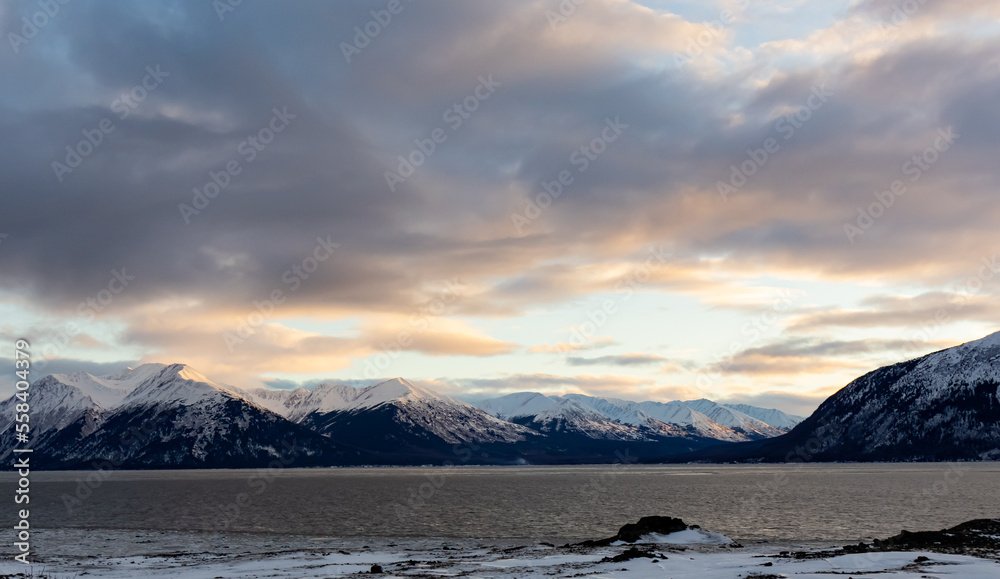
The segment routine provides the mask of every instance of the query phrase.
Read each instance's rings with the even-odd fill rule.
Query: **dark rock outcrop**
[[[912,532],[904,530],[899,534],[884,540],[875,539],[870,545],[863,542],[854,545],[847,545],[837,550],[787,553],[783,552],[781,556],[790,556],[797,559],[806,559],[823,558],[848,554],[897,551],[924,551],[940,553],[968,555],[987,558],[1000,558],[1000,519],[977,519],[938,531],[926,531]],[[918,557],[917,563],[921,562]]]
[[[568,546],[580,546],[584,547],[607,546],[617,541],[622,541],[628,543],[634,543],[640,540],[642,536],[655,533],[664,535],[686,530],[701,528],[696,525],[688,526],[682,519],[663,516],[642,517],[637,523],[630,523],[621,527],[615,536],[599,540],[586,541]]]
[[[939,552],[960,553],[983,550],[987,551],[1000,552],[1000,519],[977,519],[940,531],[929,531],[911,532],[904,530],[899,534],[882,541],[877,539],[873,542],[872,549],[882,551],[923,550]]]

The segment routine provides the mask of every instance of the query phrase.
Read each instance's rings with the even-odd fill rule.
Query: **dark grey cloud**
[[[1000,213],[993,162],[1000,141],[999,80],[994,64],[1000,41],[987,37],[924,37],[901,43],[866,61],[840,56],[759,82],[773,63],[764,58],[711,77],[686,68],[640,66],[650,54],[669,62],[663,36],[640,26],[610,26],[625,15],[609,12],[604,32],[577,43],[548,27],[542,2],[405,2],[405,10],[348,64],[341,49],[371,18],[369,2],[243,4],[221,21],[210,4],[186,2],[71,4],[19,52],[0,51],[5,80],[0,99],[0,170],[4,176],[0,288],[30,297],[33,306],[66,315],[107,287],[115,270],[126,268],[137,277],[108,311],[140,326],[125,336],[138,344],[157,345],[145,328],[145,306],[158,302],[187,304],[192,315],[240,312],[275,289],[287,289],[281,275],[310,255],[317,236],[330,236],[341,248],[294,293],[294,307],[304,310],[411,313],[429,300],[435,283],[459,277],[482,288],[454,304],[455,311],[476,315],[510,315],[578,292],[581,262],[616,261],[655,241],[674,241],[680,255],[723,255],[734,265],[763,263],[839,276],[874,275],[926,285],[959,276],[986,251]],[[961,139],[853,246],[841,227],[899,174],[901,165],[942,127],[954,127]],[[630,127],[519,237],[509,216],[524,209],[524,197],[571,165],[570,153],[599,135],[609,117]],[[715,192],[717,182],[767,137],[778,138],[783,148],[726,203]],[[440,126],[449,136],[412,178],[390,191],[383,174]],[[222,193],[186,225],[177,207],[233,159],[243,168]],[[81,165],[59,182],[50,165],[106,117],[116,127]],[[492,75],[501,86],[457,129],[448,128],[442,113],[474,92],[480,77]],[[112,108],[116,96],[142,83],[147,69],[158,65],[169,74],[125,120]],[[800,108],[820,85],[833,93],[787,141],[776,125],[780,112]],[[275,106],[296,116],[251,163],[239,144],[268,125]],[[11,3],[3,22],[9,27],[38,8],[32,1]],[[585,12],[570,27],[588,23]]]
[[[710,366],[712,371],[728,374],[767,375],[790,375],[802,373],[819,374],[839,370],[851,370],[859,372],[886,364],[901,361],[955,345],[946,341],[933,341],[927,336],[915,336],[905,339],[832,340],[813,337],[786,338],[763,346],[744,349],[726,359]]]
[[[897,351],[910,348],[914,345],[910,340],[882,340],[878,339],[860,340],[842,340],[822,341],[811,337],[801,339],[791,339],[761,347],[751,348],[743,351],[742,355],[759,355],[771,357],[832,356],[846,356],[888,351]]]
[[[1000,323],[1000,314],[995,307],[992,296],[996,285],[989,283],[968,285],[969,281],[983,281],[974,276],[961,283],[957,289],[966,291],[935,291],[908,297],[876,295],[861,301],[861,308],[854,310],[842,310],[838,309],[805,314],[794,319],[789,329],[800,332],[821,331],[838,328],[876,328],[880,327],[903,328],[911,335],[911,331],[953,322],[963,321]]]

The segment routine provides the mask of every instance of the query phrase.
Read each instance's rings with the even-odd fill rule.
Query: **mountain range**
[[[469,404],[397,377],[365,388],[325,382],[310,390],[245,389],[217,382],[185,365],[147,364],[100,377],[85,373],[49,375],[34,382],[29,390],[32,457],[37,469],[110,468],[201,468],[307,466],[439,464],[562,464],[579,463],[709,461],[713,462],[987,460],[1000,459],[1000,335],[996,335],[873,371],[849,383],[804,420],[777,410],[702,400],[665,402],[624,400],[573,394],[555,396],[525,391]],[[9,461],[15,444],[14,405],[21,401],[14,397],[0,403],[0,458]]]
[[[85,373],[48,375],[30,386],[31,442],[39,468],[76,469],[98,462],[120,468],[260,467],[280,458],[295,466],[468,463],[478,464],[610,462],[628,457],[637,459],[688,452],[723,442],[756,440],[781,434],[800,419],[777,411],[747,407],[741,410],[705,400],[686,402],[634,402],[577,395],[550,398],[538,393],[520,393],[483,401],[477,407],[397,377],[365,388],[325,382],[310,390],[245,389],[217,382],[186,365],[147,364],[100,377]],[[8,459],[15,445],[13,424],[15,397],[0,403],[0,458]]]

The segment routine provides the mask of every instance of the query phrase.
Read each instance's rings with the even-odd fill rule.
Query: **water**
[[[242,532],[325,537],[474,538],[565,540],[598,538],[613,535],[622,524],[653,514],[674,516],[743,541],[856,540],[890,536],[902,530],[941,529],[970,519],[1000,517],[1000,463],[977,464],[927,464],[728,466],[626,466],[392,468],[259,471],[247,470],[92,472],[41,472],[31,474],[31,521],[34,528],[114,529]],[[16,475],[1,473],[0,492],[12,497]],[[4,524],[14,524],[14,504],[3,510]]]

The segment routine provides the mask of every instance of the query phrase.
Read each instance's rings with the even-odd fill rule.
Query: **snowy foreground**
[[[8,559],[0,564],[0,577],[19,576],[62,578],[103,577],[115,578],[170,577],[193,579],[238,578],[426,577],[515,578],[533,577],[723,579],[746,578],[772,579],[777,577],[826,579],[877,574],[881,578],[934,578],[995,579],[1000,576],[1000,561],[957,555],[947,555],[925,552],[894,552],[846,555],[828,558],[795,559],[786,552],[814,551],[833,545],[799,544],[755,544],[736,548],[726,537],[702,531],[686,531],[672,535],[647,537],[656,545],[639,545],[643,549],[651,548],[658,558],[638,558],[621,562],[601,562],[605,558],[622,554],[633,545],[584,548],[560,548],[532,542],[493,542],[473,540],[399,540],[345,541],[323,538],[270,538],[248,535],[198,535],[168,532],[75,530],[40,532],[39,550],[54,553],[29,568]],[[372,564],[378,564],[386,571],[380,575],[369,574]]]

